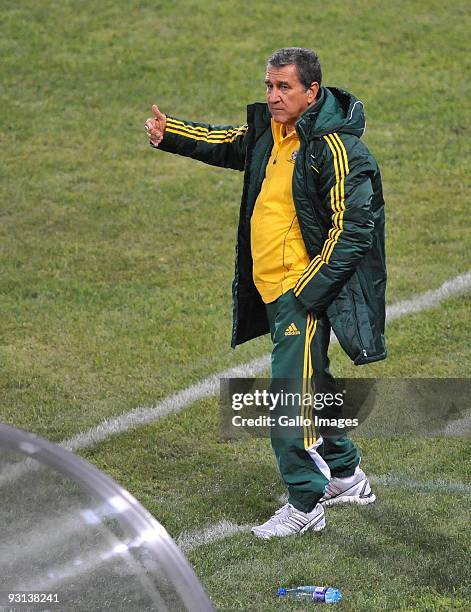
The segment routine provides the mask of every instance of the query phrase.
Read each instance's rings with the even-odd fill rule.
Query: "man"
[[[152,146],[211,164],[245,171],[239,223],[233,298],[233,347],[269,331],[273,340],[272,381],[294,379],[306,391],[312,384],[316,392],[335,389],[327,355],[331,326],[345,352],[359,365],[386,358],[384,335],[386,270],[384,252],[384,208],[379,167],[361,140],[365,127],[362,102],[341,89],[323,87],[319,59],[313,51],[300,48],[279,49],[268,59],[265,78],[267,103],[249,105],[247,124],[237,127],[212,125],[181,120],[162,114],[156,106],[152,108],[154,116],[145,125]],[[295,436],[272,436],[272,444],[281,475],[288,488],[289,501],[266,522],[251,531],[260,538],[283,537],[325,527],[324,506],[340,503],[368,504],[376,500],[365,475],[359,467],[360,457],[356,445],[344,435],[321,437],[310,426],[300,428]],[[309,414],[302,405],[294,408],[303,416]]]

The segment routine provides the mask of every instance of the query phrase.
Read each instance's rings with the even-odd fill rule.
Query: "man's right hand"
[[[152,108],[153,117],[148,119],[145,124],[145,128],[150,141],[153,146],[158,147],[163,138],[166,127],[166,115],[162,114],[157,106],[158,105],[153,105]]]

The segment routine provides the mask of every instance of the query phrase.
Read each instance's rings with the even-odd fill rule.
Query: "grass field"
[[[317,2],[143,1],[3,0],[0,7],[2,71],[0,93],[0,419],[58,442],[138,406],[151,404],[211,374],[269,352],[267,337],[230,351],[230,297],[235,235],[242,176],[151,150],[142,131],[152,103],[178,117],[237,124],[244,121],[245,104],[263,97],[264,62],[268,54],[280,45],[312,46],[321,56],[325,83],[346,88],[365,101],[367,121],[366,141],[382,166],[388,220],[389,304],[428,290],[469,269],[469,193],[466,189],[467,147],[470,139],[468,13],[465,1]],[[433,487],[416,489],[377,482],[378,503],[371,507],[329,510],[327,531],[288,541],[261,543],[243,533],[194,549],[188,556],[218,610],[302,609],[301,605],[275,601],[279,584],[336,584],[345,593],[344,610],[466,610],[471,604],[467,587],[469,495],[432,486],[436,481],[469,482],[469,445],[463,440],[364,440],[359,440],[368,472],[378,477],[389,474]],[[200,401],[178,415],[118,436],[80,453],[128,488],[175,536],[227,519],[240,525],[263,520],[276,508],[283,490],[266,440],[223,443],[219,437],[217,399]],[[336,345],[331,352],[334,373],[343,376],[412,377],[468,377],[470,373],[469,330],[469,295],[446,300],[434,309],[395,321],[388,326],[389,359],[366,368],[354,368]]]

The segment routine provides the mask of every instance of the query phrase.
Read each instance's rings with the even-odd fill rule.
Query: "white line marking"
[[[222,520],[222,521],[199,530],[185,531],[178,536],[175,541],[179,548],[186,554],[197,547],[217,541],[238,533],[250,531],[251,525],[244,525],[240,526],[228,520]]]
[[[471,288],[471,270],[445,282],[437,289],[428,291],[408,300],[401,301],[388,307],[386,316],[388,321],[394,320],[406,315],[414,314],[433,307],[437,305],[442,301],[451,297],[467,293]]]
[[[160,419],[172,413],[178,412],[197,401],[215,395],[219,392],[221,378],[248,378],[267,370],[270,364],[270,355],[265,355],[252,361],[215,374],[199,382],[171,395],[151,407],[139,407],[129,412],[109,420],[104,421],[98,425],[61,443],[63,447],[73,451],[82,448],[88,448],[104,440],[113,435],[124,432],[132,428],[144,425]]]
[[[377,476],[368,474],[367,476],[370,483],[381,486],[394,488],[415,490],[423,492],[429,492],[441,494],[465,496],[471,495],[471,485],[457,481],[448,481],[443,479],[437,480],[420,481],[396,474],[396,475],[387,473],[382,475]],[[287,493],[283,493],[276,500],[282,505],[288,503],[288,497]]]
[[[104,422],[61,443],[63,447],[73,450],[89,447],[111,436],[148,423],[179,411],[198,400],[214,395],[218,392],[220,378],[229,377],[248,377],[256,375],[267,370],[270,363],[270,355],[266,355],[249,362],[213,375],[194,385],[175,393],[153,406],[136,408],[128,413]],[[419,312],[438,305],[442,300],[465,293],[471,288],[471,271],[443,283],[438,289],[426,292],[414,298],[396,303],[387,309],[387,320],[391,321],[406,315]],[[176,543],[183,552],[187,553],[200,546],[224,539],[232,535],[249,531],[251,526],[245,525],[240,526],[227,520],[223,520],[200,530],[185,531],[176,538]],[[423,482],[388,474],[380,476],[369,476],[370,481],[379,485],[431,492],[464,495],[471,495],[471,486],[464,483],[441,480]],[[20,475],[29,468],[24,461],[23,465],[15,465],[5,480]],[[281,503],[286,503],[283,495]]]
[[[217,394],[219,390],[220,378],[235,377],[253,377],[267,371],[270,365],[270,353],[252,361],[215,374],[199,382],[173,394],[154,405],[149,407],[137,407],[129,412],[104,421],[96,426],[67,440],[61,442],[61,446],[72,451],[90,447],[112,436],[158,420],[170,414],[178,412],[197,401]],[[399,302],[387,308],[387,320],[389,321],[436,306],[443,300],[468,292],[471,288],[471,271],[460,275],[443,283],[438,289],[425,292],[411,299]],[[0,486],[19,477],[30,469],[37,469],[37,462],[27,459],[26,461],[5,468],[0,476]]]
[[[1,487],[20,478],[25,474],[44,468],[45,467],[36,460],[29,458],[27,458],[16,463],[8,463],[3,466],[0,475],[0,487]]]
[[[218,394],[221,378],[253,377],[259,375],[268,370],[270,363],[270,353],[252,361],[215,374],[199,382],[171,395],[150,407],[137,407],[129,412],[104,421],[96,426],[61,443],[63,447],[73,451],[83,448],[88,448],[112,436],[126,431],[132,428],[144,425],[160,419],[172,413],[178,412],[197,401]],[[391,321],[406,315],[419,312],[436,306],[443,300],[468,292],[471,288],[471,271],[444,282],[438,289],[428,291],[413,298],[396,303],[387,308],[387,320]]]
[[[438,480],[424,481],[419,481],[398,475],[386,474],[378,476],[367,476],[371,483],[394,488],[403,488],[427,492],[462,495],[471,495],[471,485],[457,481]]]
[[[239,533],[249,532],[252,525],[244,525],[240,526],[228,520],[223,520],[219,522],[201,529],[197,529],[190,531],[184,531],[176,538],[175,542],[185,554],[187,554],[198,547],[218,541]],[[394,488],[403,488],[433,493],[464,495],[471,495],[471,486],[461,482],[441,480],[431,481],[419,481],[396,475],[385,474],[380,476],[368,476],[370,482],[382,486]],[[277,500],[281,504],[286,504],[288,500],[287,494],[281,494]]]

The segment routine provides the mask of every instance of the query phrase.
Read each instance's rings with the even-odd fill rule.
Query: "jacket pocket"
[[[363,270],[358,269],[345,285],[327,310],[327,315],[337,338],[343,349],[357,365],[384,358],[384,355],[379,355],[375,341],[375,318],[377,306],[373,289],[364,275]]]

